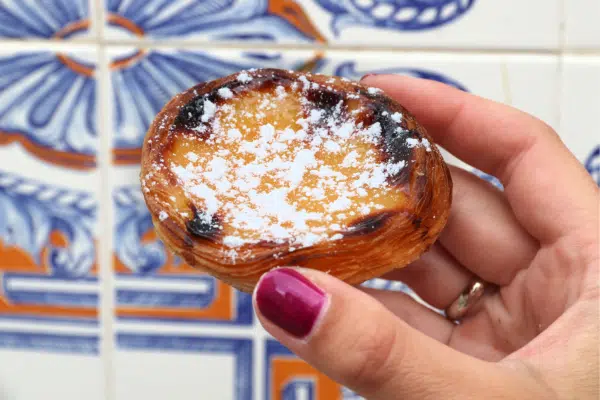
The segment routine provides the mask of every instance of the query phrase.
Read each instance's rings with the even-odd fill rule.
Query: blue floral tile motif
[[[434,29],[453,22],[460,18],[474,6],[476,0],[315,0],[334,17],[330,26],[335,35],[339,35],[343,29],[354,26],[368,26],[399,31],[420,31]]]
[[[334,68],[334,74],[338,76],[347,78],[353,80],[360,80],[365,74],[396,74],[412,76],[412,77],[437,81],[454,87],[464,91],[468,91],[466,87],[459,82],[447,76],[442,73],[428,70],[422,68],[394,67],[372,69],[359,69],[356,61],[343,61],[336,64]]]
[[[114,243],[114,259],[117,287],[117,316],[122,319],[157,322],[197,322],[206,323],[248,325],[252,323],[252,314],[251,297],[247,294],[239,292],[210,276],[183,263],[181,259],[172,255],[154,233],[151,217],[143,199],[139,186],[125,186],[116,189],[113,194],[115,205],[116,221]]]
[[[63,39],[89,28],[89,0],[9,0],[0,2],[0,37],[11,38],[46,38]]]
[[[156,272],[167,262],[168,256],[166,248],[161,241],[156,238],[155,240],[142,241],[142,237],[153,229],[152,220],[140,190],[137,186],[128,186],[116,189],[114,195],[116,218],[114,249],[119,260],[132,272],[139,275],[147,275]],[[176,260],[174,264],[181,265],[180,260]]]
[[[293,57],[279,52],[206,52],[182,50],[164,50],[158,49],[145,52],[137,50],[114,56],[112,76],[115,133],[114,140],[115,153],[114,157],[117,164],[139,163],[142,141],[154,117],[167,102],[176,94],[199,83],[231,74],[243,69],[271,67],[290,69],[311,69],[316,58]]]
[[[585,162],[585,166],[587,170],[591,175],[597,184],[600,186],[600,146],[597,146],[589,155]]]
[[[324,41],[300,6],[294,0],[137,0],[133,1],[121,0],[106,0],[108,15],[109,35],[148,36],[154,38],[193,37],[202,37],[212,40],[236,40],[301,42]]]
[[[97,325],[98,285],[94,231],[97,205],[93,195],[44,184],[0,171],[0,319],[13,319],[31,321],[42,324]],[[12,347],[72,352],[97,353],[97,335],[70,335],[64,328],[60,334],[36,334],[29,332],[5,332],[0,329],[0,347]]]
[[[89,168],[94,166],[97,143],[96,118],[96,81],[94,75],[95,52],[60,53],[40,51],[0,55],[0,146],[18,143],[32,155],[51,163],[72,168]]]

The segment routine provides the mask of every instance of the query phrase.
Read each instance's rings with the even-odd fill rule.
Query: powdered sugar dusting
[[[229,88],[219,88],[216,93],[227,103],[219,106],[205,98],[199,126],[192,128],[196,132],[210,132],[210,136],[201,140],[194,136],[184,137],[171,158],[156,169],[166,168],[174,175],[186,198],[200,210],[207,224],[218,216],[226,254],[233,259],[243,257],[243,246],[261,242],[288,243],[291,250],[342,239],[354,223],[370,213],[395,206],[404,194],[392,186],[393,179],[406,165],[405,161],[389,162],[373,146],[383,143],[382,125],[377,121],[366,125],[359,120],[362,108],[347,109],[341,102],[326,109],[311,100],[306,93],[323,87],[302,75],[295,84],[275,87],[272,92],[254,92],[250,95],[243,95],[236,88],[236,96]],[[408,147],[423,145],[429,150],[429,141],[402,137]],[[402,113],[388,115],[401,132]],[[235,79],[245,83],[253,79],[247,72],[241,72]],[[174,215],[188,215],[189,209],[176,209]],[[178,207],[174,200],[170,207]]]
[[[232,98],[233,96],[233,92],[228,88],[225,87],[223,88],[218,89],[218,94],[221,98],[228,99]]]
[[[214,115],[216,111],[216,105],[209,100],[205,100],[203,105],[204,109],[204,110],[203,114],[201,118],[202,122],[208,122]]]
[[[243,83],[247,83],[251,81],[252,79],[250,75],[246,72],[244,71],[237,75],[237,80]]]

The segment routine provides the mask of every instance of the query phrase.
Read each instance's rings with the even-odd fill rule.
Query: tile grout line
[[[600,49],[566,49],[562,44],[556,49],[548,49],[532,48],[528,49],[508,48],[429,47],[425,46],[400,47],[373,46],[329,44],[325,45],[313,44],[258,43],[195,41],[160,40],[103,40],[101,36],[103,32],[102,24],[96,24],[96,32],[99,38],[91,39],[75,39],[67,41],[57,40],[29,39],[0,39],[5,46],[24,46],[28,47],[49,46],[62,49],[74,46],[86,46],[95,45],[122,47],[131,46],[144,49],[193,49],[210,51],[215,50],[250,50],[285,51],[319,51],[368,53],[377,52],[387,52],[397,54],[404,53],[447,54],[500,55],[559,56],[563,54],[578,56],[600,56]]]
[[[114,400],[115,396],[114,385],[114,354],[115,348],[113,326],[114,302],[114,280],[112,272],[113,224],[113,204],[112,200],[111,157],[112,150],[110,130],[111,110],[109,99],[108,58],[105,47],[98,44],[97,49],[99,56],[97,83],[97,88],[99,96],[99,119],[98,124],[99,146],[97,158],[101,181],[100,204],[100,215],[103,226],[100,242],[100,254],[101,264],[100,268],[101,288],[100,314],[101,322],[101,337],[102,349],[101,354],[103,369],[104,386],[105,390],[104,395],[104,400]]]
[[[104,33],[104,9],[102,0],[89,0],[91,10],[93,32],[95,36],[94,43],[99,56],[97,74],[97,88],[99,116],[97,129],[99,137],[98,158],[98,164],[101,182],[100,204],[103,227],[103,236],[101,241],[101,285],[100,290],[101,296],[100,307],[101,329],[101,358],[103,385],[103,400],[116,400],[115,348],[114,322],[115,302],[113,266],[112,262],[113,246],[113,212],[111,167],[112,163],[112,130],[110,129],[112,121],[112,110],[110,102],[110,89],[109,60],[106,47],[102,45],[101,39]]]

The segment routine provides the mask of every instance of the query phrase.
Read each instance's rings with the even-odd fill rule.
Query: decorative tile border
[[[99,355],[99,340],[98,335],[94,334],[82,335],[55,334],[21,331],[12,331],[0,330],[0,349],[20,350],[51,352],[65,354],[79,354],[97,356]]]
[[[2,286],[0,301],[0,318],[15,318],[31,321],[47,320],[86,324],[97,322],[98,292],[95,237],[93,232],[96,221],[96,201],[91,195],[30,180],[11,174],[0,172],[0,263]]]

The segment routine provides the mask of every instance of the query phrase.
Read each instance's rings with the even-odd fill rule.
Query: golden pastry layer
[[[157,116],[149,130],[143,147],[141,179],[143,193],[159,236],[177,254],[187,262],[244,291],[251,291],[261,275],[273,267],[294,265],[323,270],[352,284],[357,284],[414,261],[434,242],[446,222],[451,201],[452,184],[447,166],[426,132],[405,109],[379,90],[338,78],[271,69],[242,72],[191,88],[172,99]]]

